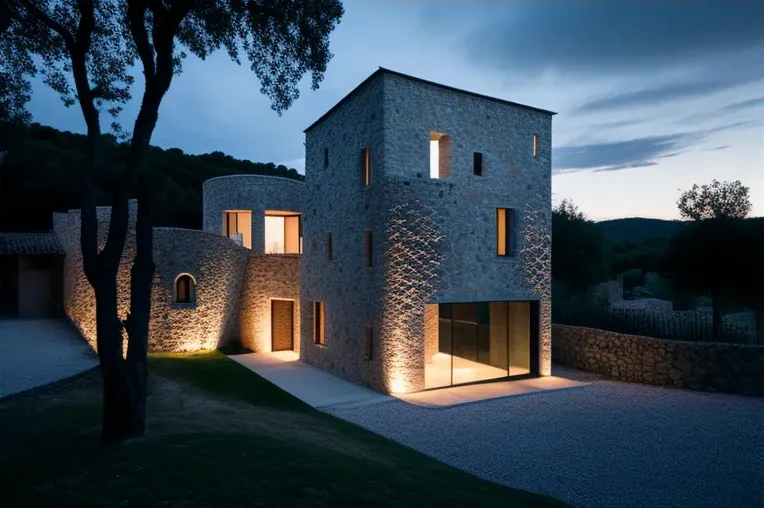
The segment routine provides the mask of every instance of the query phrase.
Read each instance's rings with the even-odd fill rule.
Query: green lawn
[[[149,426],[146,437],[107,450],[98,446],[100,381],[97,369],[65,381],[0,400],[0,505],[31,507],[229,507],[260,506],[329,507],[384,506],[407,507],[433,506],[530,507],[561,507],[566,505],[552,499],[486,482],[348,423],[316,411],[219,353],[184,355],[158,355],[150,358]]]

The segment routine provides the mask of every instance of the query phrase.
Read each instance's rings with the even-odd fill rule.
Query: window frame
[[[496,208],[496,255],[500,257],[514,257],[516,248],[515,241],[516,217],[516,210],[513,208]]]
[[[324,301],[312,301],[313,315],[313,342],[317,345],[325,346],[325,328],[324,324],[325,316]]]
[[[185,272],[179,274],[175,279],[173,286],[173,304],[182,305],[192,305],[196,303],[196,282],[194,277],[190,274]],[[181,287],[182,283],[185,287],[185,294],[183,299],[181,299]]]
[[[370,153],[370,149],[367,145],[361,148],[360,156],[361,158],[361,179],[362,187],[365,188],[370,186],[372,182],[372,173]]]
[[[323,165],[324,169],[328,169],[329,163],[329,148],[325,146],[324,150],[323,159]]]
[[[364,260],[364,266],[369,267],[373,267],[374,256],[373,255],[373,230],[367,228],[364,232],[364,247],[365,251]]]
[[[331,231],[327,233],[327,253],[328,261],[332,261],[333,259],[333,235]]]
[[[484,164],[484,156],[483,152],[479,152],[475,151],[477,152],[473,152],[473,176],[483,176]]]
[[[533,157],[536,158],[538,157],[538,143],[539,137],[538,133],[533,133]]]

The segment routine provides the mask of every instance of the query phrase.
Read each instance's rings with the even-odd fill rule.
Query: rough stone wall
[[[386,344],[389,355],[386,376],[387,388],[396,391],[415,391],[424,388],[424,306],[428,303],[523,300],[540,301],[540,374],[549,375],[551,368],[550,329],[551,263],[551,116],[541,113],[424,84],[393,75],[384,74],[385,180],[383,194],[386,231],[382,342]],[[431,131],[450,135],[450,178],[429,179],[429,136]],[[496,253],[496,208],[515,209],[515,256],[499,257]],[[483,176],[473,174],[473,152],[483,153]],[[533,133],[539,134],[538,157],[533,157]]]
[[[303,257],[300,265],[301,291],[301,359],[341,377],[378,389],[384,389],[379,346],[379,324],[381,289],[381,266],[384,260],[382,221],[380,202],[380,186],[384,165],[382,117],[383,90],[381,81],[373,80],[360,90],[352,99],[341,104],[332,114],[308,131],[306,138],[306,200],[303,218]],[[312,301],[324,301],[324,345],[314,344]],[[371,164],[371,186],[363,187],[361,149],[368,146]],[[365,266],[364,230],[373,230],[373,267]],[[364,360],[366,326],[373,328],[372,361]],[[328,259],[327,232],[333,233],[333,260]],[[324,170],[324,151],[328,147],[328,167]]]
[[[551,210],[551,116],[382,73],[307,132],[306,154],[305,258],[301,267],[303,311],[303,359],[339,375],[384,391],[408,392],[424,389],[425,335],[425,305],[429,303],[483,301],[540,300],[540,374],[550,374]],[[450,135],[451,176],[446,179],[429,179],[429,140],[431,131]],[[499,207],[516,209],[516,255],[505,259],[496,255],[496,211]],[[326,346],[312,345],[310,301],[325,301]],[[359,152],[363,146],[371,147],[372,185],[361,189]],[[363,267],[363,229],[375,230],[374,268]],[[370,323],[375,331],[373,362],[363,362],[363,329]],[[484,153],[483,176],[473,175],[473,152]],[[333,231],[335,260],[326,260],[326,232]],[[539,134],[538,157],[533,157],[533,133]],[[323,169],[323,149],[329,147],[329,169]]]
[[[264,218],[266,210],[303,212],[305,204],[305,183],[287,178],[259,175],[232,175],[209,179],[203,183],[203,229],[208,232],[222,235],[222,226],[223,212],[227,210],[251,211],[252,251],[258,253],[264,253]]]
[[[156,271],[153,283],[149,344],[150,351],[188,351],[212,349],[237,336],[238,306],[243,275],[249,250],[236,245],[227,238],[201,231],[171,228],[154,228],[154,256]],[[84,275],[79,244],[80,230],[80,213],[75,210],[65,214],[55,214],[54,229],[66,252],[64,263],[64,304],[66,314],[94,349],[96,345],[95,295]],[[121,319],[125,318],[129,310],[130,269],[135,250],[134,226],[137,209],[133,201],[130,213],[130,227],[122,260],[118,274],[118,312]],[[195,280],[195,302],[188,304],[174,304],[174,285],[177,275],[189,273]],[[111,208],[98,208],[100,248],[105,244]]]
[[[256,352],[268,352],[272,351],[271,304],[272,299],[294,300],[294,350],[300,352],[300,283],[299,276],[300,255],[261,254],[252,254],[247,263],[240,303],[240,334],[242,345]]]
[[[698,342],[671,341],[631,335],[626,335],[595,329],[554,324],[553,329],[553,359],[560,363],[604,375],[617,380],[698,390],[764,395],[764,346]]]

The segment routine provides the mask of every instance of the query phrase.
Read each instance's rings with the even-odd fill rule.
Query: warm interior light
[[[430,139],[430,178],[439,178],[439,143],[437,139]]]

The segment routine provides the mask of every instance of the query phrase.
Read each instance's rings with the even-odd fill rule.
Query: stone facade
[[[584,370],[601,374],[616,380],[699,390],[764,395],[764,346],[664,340],[587,328],[554,324],[553,329],[553,357],[555,361]]]
[[[551,114],[442,87],[381,70],[373,76],[306,132],[306,190],[304,258],[301,265],[303,333],[301,357],[307,362],[382,391],[410,392],[424,389],[425,339],[425,305],[433,303],[526,300],[540,302],[539,345],[539,374],[549,375],[551,363],[550,329],[551,215]],[[516,255],[504,258],[496,255],[496,208],[514,208],[516,215]],[[450,136],[450,177],[442,179],[429,178],[429,143],[431,131]],[[311,301],[325,302],[325,345],[313,344]],[[362,186],[360,150],[370,148],[371,186]],[[373,267],[364,266],[364,230],[374,231]],[[372,361],[364,360],[364,329],[372,325],[374,339]],[[473,152],[483,153],[483,176],[473,175]],[[326,233],[333,232],[333,260],[327,259]],[[533,134],[538,135],[537,156],[533,155]],[[329,165],[324,169],[324,153],[329,148]]]

